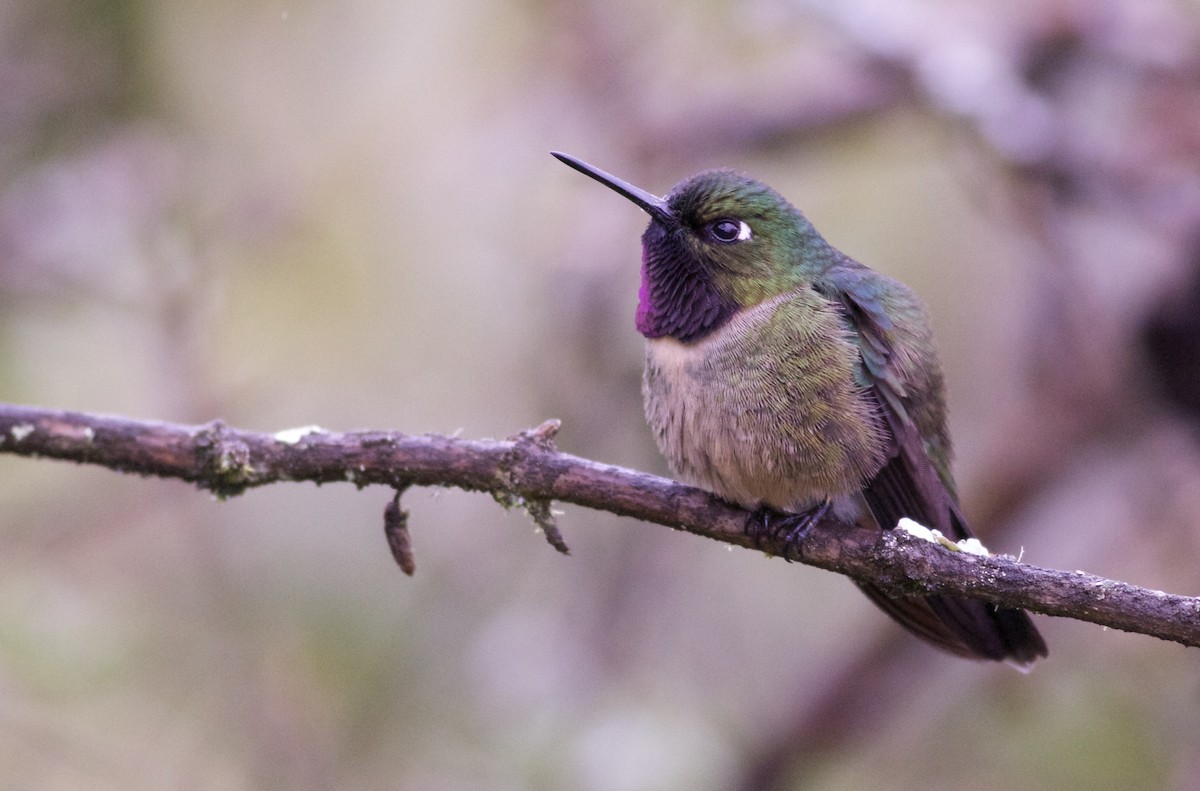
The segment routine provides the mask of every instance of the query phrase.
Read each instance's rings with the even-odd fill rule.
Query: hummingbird
[[[682,180],[663,199],[571,156],[553,151],[555,158],[626,197],[651,217],[644,235],[636,329],[646,338],[643,391],[645,419],[674,474],[748,510],[747,532],[786,529],[789,545],[828,513],[876,529],[893,529],[904,516],[957,541],[973,536],[959,504],[952,472],[944,382],[925,305],[905,284],[868,268],[831,246],[800,211],[769,186],[732,170],[710,170]],[[940,649],[968,658],[1006,661],[1021,668],[1048,654],[1046,645],[1026,612],[969,599],[938,595],[892,598],[870,583],[856,582],[869,598],[902,626]]]

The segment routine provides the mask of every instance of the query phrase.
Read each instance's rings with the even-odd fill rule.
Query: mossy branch
[[[524,506],[560,552],[567,550],[548,506],[557,500],[670,527],[723,542],[783,556],[783,542],[767,537],[758,545],[743,532],[747,513],[701,490],[666,479],[558,452],[553,445],[556,420],[505,440],[477,440],[381,431],[331,432],[313,426],[270,434],[233,429],[218,421],[192,426],[0,404],[0,452],[30,457],[46,457],[97,465],[123,472],[188,481],[221,497],[235,496],[250,488],[285,482],[380,484],[400,492],[410,486],[449,486],[489,493],[503,504]],[[867,581],[894,595],[941,593],[971,597],[1003,606],[1076,619],[1200,648],[1200,598],[1169,594],[1087,574],[1039,568],[1002,556],[979,556],[956,551],[894,531],[871,531],[826,519],[803,540],[800,562]],[[413,568],[406,523],[397,498],[386,512],[389,542],[407,570]]]

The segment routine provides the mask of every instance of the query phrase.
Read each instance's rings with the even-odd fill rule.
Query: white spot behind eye
[[[750,240],[752,233],[750,226],[744,221],[739,221],[739,227],[738,234],[736,238],[740,241]]]

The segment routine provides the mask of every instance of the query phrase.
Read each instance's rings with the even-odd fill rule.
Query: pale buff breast
[[[836,498],[855,493],[884,463],[884,440],[878,417],[853,377],[858,351],[848,337],[835,308],[813,291],[803,290],[782,295],[735,316],[726,327],[690,345],[668,338],[648,339],[643,386],[646,417],[662,453],[678,476],[749,508],[764,504],[780,510],[800,510],[823,498]]]

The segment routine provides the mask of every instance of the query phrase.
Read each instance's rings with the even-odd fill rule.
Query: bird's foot
[[[802,558],[801,546],[810,529],[826,515],[831,507],[830,500],[824,500],[815,506],[801,513],[783,513],[761,506],[748,514],[745,524],[745,533],[753,540],[756,547],[761,549],[765,539],[782,540],[784,547],[783,556],[789,563]]]
[[[773,524],[781,514],[765,506],[760,506],[747,513],[744,525],[744,532],[752,541],[756,549],[763,549],[763,540],[774,536]]]

